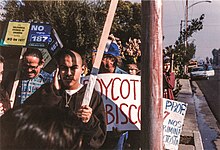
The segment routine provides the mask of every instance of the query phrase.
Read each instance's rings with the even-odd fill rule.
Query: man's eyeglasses
[[[36,70],[39,66],[40,65],[35,66],[27,65],[23,65],[23,68],[26,69]]]

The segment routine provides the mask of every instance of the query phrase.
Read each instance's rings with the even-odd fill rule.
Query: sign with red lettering
[[[164,116],[163,127],[163,140],[165,147],[165,149],[169,149],[178,150],[179,140],[180,142],[180,137],[182,130],[183,123],[187,108],[187,103],[185,103],[177,101],[167,99],[163,99]]]
[[[101,95],[104,101],[106,113],[107,123],[107,130],[111,132],[113,127],[117,127],[119,131],[120,130],[140,130],[141,111],[140,100],[140,91],[141,81],[140,83],[141,77],[139,76],[132,75],[126,74],[98,74],[97,81],[95,87],[95,88]],[[82,79],[82,83],[85,84],[89,81],[87,76],[86,77]]]
[[[95,89],[99,92],[102,97],[103,98],[106,112],[107,124],[107,130],[112,132],[112,128],[118,128],[118,130],[141,130],[141,77],[136,75],[124,74],[98,74],[97,81],[95,85]],[[163,104],[164,120],[163,125],[164,133],[163,140],[166,146],[169,149],[177,146],[178,147],[180,135],[181,134],[183,122],[187,108],[187,104],[182,102],[167,99],[163,99]],[[89,76],[85,77],[82,77],[81,83],[86,84],[89,80]]]

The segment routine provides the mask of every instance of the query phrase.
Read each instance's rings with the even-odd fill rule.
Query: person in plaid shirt
[[[14,106],[16,106],[24,103],[27,98],[31,95],[44,84],[52,81],[53,79],[53,75],[46,72],[42,70],[44,64],[44,60],[42,54],[38,49],[30,48],[24,53],[22,61],[22,69],[20,77],[18,86],[16,90],[16,93]],[[4,84],[9,94],[11,94],[11,92],[13,85],[15,77],[16,76],[12,73],[9,73],[8,79],[6,79],[6,83]]]

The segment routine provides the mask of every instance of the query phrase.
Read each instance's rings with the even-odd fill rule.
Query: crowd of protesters
[[[0,118],[1,124],[1,131],[5,130],[1,135],[0,140],[5,144],[1,144],[1,148],[6,149],[22,148],[47,149],[59,148],[64,149],[120,149],[123,147],[130,149],[140,149],[140,132],[134,132],[120,131],[116,129],[111,132],[107,132],[106,118],[103,100],[97,91],[94,90],[92,96],[90,104],[82,106],[82,102],[86,89],[87,85],[83,85],[79,82],[81,76],[89,75],[90,70],[89,66],[93,65],[97,50],[94,48],[91,53],[90,61],[84,60],[79,54],[72,50],[67,49],[63,49],[55,55],[57,68],[51,75],[43,70],[44,59],[40,51],[29,47],[23,56],[22,63],[22,70],[18,79],[19,81],[17,88],[13,89],[13,84],[16,73],[11,73],[7,76],[7,80],[1,84],[1,92],[0,109],[2,117]],[[140,39],[131,39],[122,46],[121,40],[110,34],[108,48],[104,53],[100,68],[98,73],[113,73],[137,75],[141,75],[141,71],[139,65],[141,60]],[[175,76],[170,71],[169,65],[170,59],[164,59],[164,98],[174,99],[172,93],[175,81]],[[15,99],[14,106],[10,104],[9,96],[13,90],[15,90]],[[0,55],[0,71],[1,75],[3,71],[4,59]],[[21,140],[26,140],[29,136],[32,142],[22,142]],[[48,135],[57,136],[54,141]],[[74,122],[69,122],[67,118],[73,118]],[[64,118],[60,115],[56,115],[58,112],[66,117]],[[43,120],[43,115],[48,116]],[[36,125],[36,131],[32,124]],[[43,144],[37,144],[39,140]],[[127,138],[130,142],[126,143]],[[58,145],[53,145],[54,142]],[[58,128],[54,127],[55,124]],[[128,138],[129,133],[130,137]]]

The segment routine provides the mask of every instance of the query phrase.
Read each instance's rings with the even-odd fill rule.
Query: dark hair
[[[113,65],[114,67],[119,66],[118,61],[118,57],[114,56],[110,54],[104,54],[103,58],[107,58],[112,60],[110,61],[113,61]]]
[[[4,61],[5,61],[3,56],[0,55],[0,63],[4,63]]]
[[[26,52],[24,53],[23,57],[30,56],[36,57],[39,58],[39,64],[42,64],[43,62],[43,56],[40,50],[33,48],[28,48]]]
[[[58,65],[59,65],[59,64],[61,60],[62,59],[66,56],[69,55],[72,59],[73,63],[74,62],[76,61],[76,57],[74,53],[73,54],[73,50],[67,49],[61,49],[59,52],[58,51],[54,57]]]
[[[82,141],[82,135],[80,126],[81,122],[74,114],[70,115],[65,111],[57,107],[35,106],[22,106],[14,109],[8,110],[0,119],[1,124],[0,129],[1,127],[0,149],[41,149],[39,150],[46,149],[58,149],[56,150],[65,149],[80,149]]]
[[[164,65],[166,63],[170,63],[170,57],[166,56],[165,56],[163,60]]]

